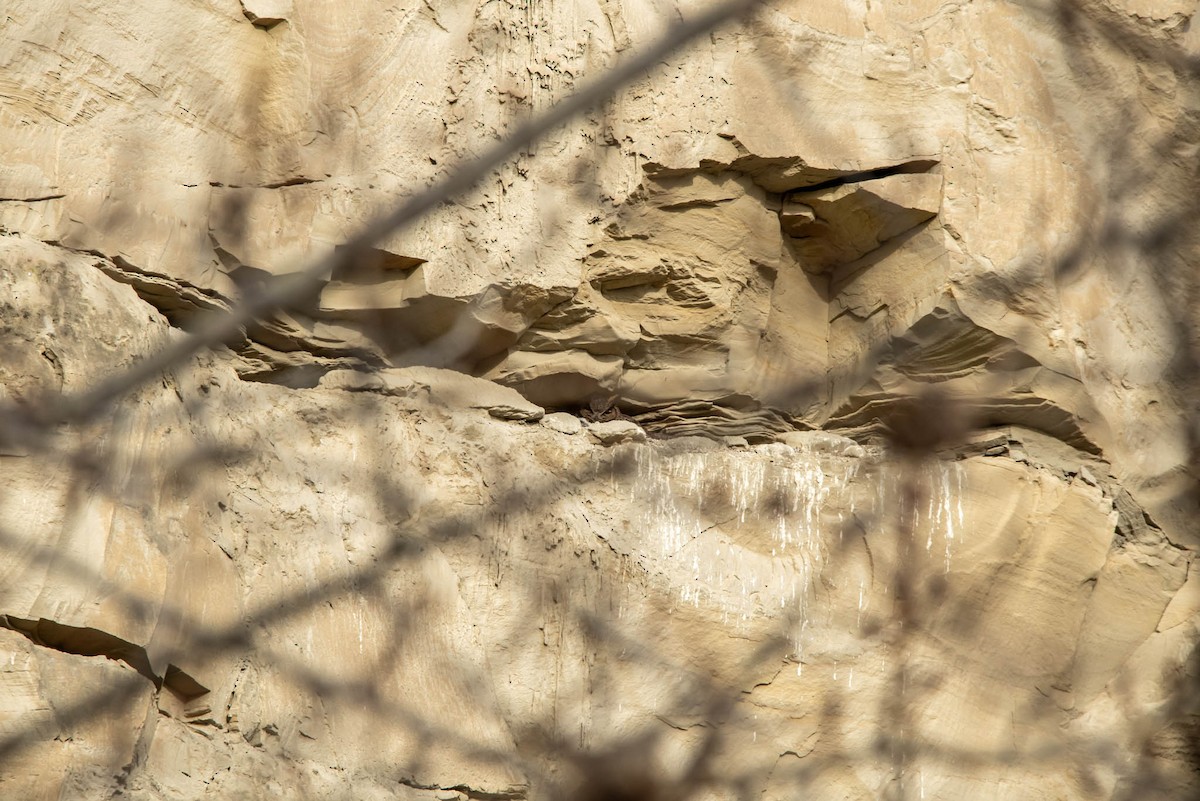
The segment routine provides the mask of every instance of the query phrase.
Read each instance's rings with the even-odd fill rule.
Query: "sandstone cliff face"
[[[12,798],[635,798],[1179,798],[1196,791],[1197,455],[1196,129],[1198,47],[1189,5],[770,4],[676,53],[596,110],[522,152],[475,189],[322,277],[319,288],[79,423],[45,422],[50,396],[80,394],[340,245],[366,222],[647,43],[686,9],[639,2],[550,3],[244,2],[88,4],[15,0],[0,29],[0,546],[1,789]]]

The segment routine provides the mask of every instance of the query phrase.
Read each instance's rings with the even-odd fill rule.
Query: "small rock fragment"
[[[589,434],[602,444],[608,446],[624,442],[641,442],[646,440],[646,432],[636,424],[626,420],[615,420],[607,422],[590,424],[588,428]]]
[[[582,429],[582,422],[576,417],[568,413],[559,412],[546,415],[541,421],[542,425],[554,431],[568,435],[573,435],[579,433]]]
[[[528,400],[515,390],[482,378],[478,378],[452,370],[428,367],[408,367],[395,371],[429,388],[433,399],[448,406],[486,409],[490,415],[499,419],[532,422],[544,416],[544,409]]]
[[[866,455],[864,449],[851,438],[825,431],[791,431],[779,435],[777,440],[802,452],[818,453],[855,458],[862,458]]]
[[[325,389],[336,389],[353,392],[364,391],[371,391],[386,394],[399,394],[396,389],[387,382],[381,374],[344,369],[328,371],[319,381],[319,387]]]
[[[683,453],[702,453],[715,451],[721,449],[721,443],[710,437],[698,436],[682,436],[680,437],[672,437],[661,442],[660,451],[663,455],[675,455]]]

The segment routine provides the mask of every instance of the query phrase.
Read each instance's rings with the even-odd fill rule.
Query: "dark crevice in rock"
[[[476,801],[518,801],[527,797],[527,791],[523,789],[515,789],[507,791],[492,792],[474,789],[465,785],[457,785],[446,789],[459,792]]]
[[[336,266],[331,276],[331,281],[368,285],[376,283],[385,278],[407,278],[418,268],[427,263],[425,258],[403,255],[376,248],[359,248],[350,259]],[[343,251],[343,247],[334,250]]]
[[[830,319],[830,324],[843,317],[848,317],[858,323],[864,323],[877,315],[888,312],[888,306],[884,304],[871,309],[868,313],[863,314],[859,310],[852,307],[843,308],[834,314]]]
[[[0,202],[13,202],[24,203],[41,202],[65,198],[66,194],[48,194],[48,195],[29,197],[0,197]]]
[[[671,212],[671,211],[680,212],[695,208],[715,208],[730,201],[730,199],[694,199],[665,204],[657,206],[660,210]]]
[[[911,158],[906,161],[855,170],[813,165],[801,156],[760,156],[753,153],[733,133],[720,133],[720,137],[730,142],[739,155],[731,161],[702,159],[696,167],[669,167],[656,162],[643,163],[644,172],[653,177],[669,177],[697,173],[714,174],[725,171],[734,171],[749,177],[755,184],[770,192],[778,193],[806,189],[819,189],[857,181],[865,181],[897,174],[927,172],[941,162],[933,156]]]
[[[166,688],[186,702],[210,691],[194,678],[173,664],[168,664],[163,676],[155,672],[145,648],[136,644],[95,628],[70,626],[43,618],[35,620],[0,614],[0,627],[20,633],[35,644],[69,654],[84,656],[104,656],[110,659],[123,662],[153,683],[156,689]]]
[[[522,786],[512,787],[502,790],[484,790],[471,787],[465,784],[445,785],[422,783],[410,778],[402,778],[398,782],[404,786],[419,790],[461,793],[474,801],[520,801],[528,797],[528,789]]]
[[[858,170],[850,170],[812,165],[800,156],[784,156],[762,157],[749,152],[736,136],[727,134],[721,136],[731,142],[741,155],[729,162],[710,159],[704,159],[695,167],[670,167],[654,161],[645,162],[642,167],[646,175],[654,179],[675,178],[695,174],[713,175],[728,171],[741,174],[751,179],[755,184],[772,193],[784,193],[792,191],[817,191],[836,187],[844,184],[862,182],[895,175],[927,173],[941,162],[935,158],[913,158],[906,161]]]
[[[218,181],[209,181],[207,185],[213,188],[230,189],[276,189],[320,183],[325,179],[310,178],[303,176],[296,176],[275,181],[259,184],[241,184],[225,183]],[[197,184],[185,184],[184,186],[193,187]]]
[[[938,160],[914,160],[890,166],[846,174],[815,184],[799,187],[794,191],[814,192],[833,188],[847,184],[858,183],[896,175],[926,173],[938,165]]]
[[[320,183],[322,179],[317,179],[300,176],[296,176],[278,181],[263,184],[258,188],[269,189],[275,189],[308,184]]]

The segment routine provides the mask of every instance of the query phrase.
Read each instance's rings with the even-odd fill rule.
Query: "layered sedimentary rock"
[[[635,2],[492,4],[267,2],[76,4],[16,0],[0,29],[0,564],[0,793],[6,797],[515,799],[524,797],[1009,798],[1183,797],[1195,789],[1197,591],[1195,230],[1196,44],[1189,7],[773,3],[668,57],[601,107],[525,149],[477,187],[319,276],[311,289],[88,417],[53,399],[76,396],[341,248],[361,226],[651,40],[682,10]]]

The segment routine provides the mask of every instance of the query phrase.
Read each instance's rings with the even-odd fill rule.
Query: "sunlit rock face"
[[[797,431],[778,443],[730,446],[700,436],[599,446],[586,431],[514,416],[512,398],[447,394],[459,386],[430,371],[384,373],[373,386],[336,381],[309,391],[242,382],[227,361],[204,359],[142,395],[117,428],[77,434],[101,462],[127,466],[95,483],[53,454],[5,455],[5,534],[24,544],[5,565],[4,614],[106,632],[143,648],[160,676],[169,662],[208,690],[192,698],[140,677],[125,661],[88,657],[9,630],[6,731],[47,733],[6,760],[5,792],[87,795],[100,786],[143,799],[270,790],[282,798],[497,796],[554,797],[568,778],[547,736],[600,755],[639,748],[632,766],[671,782],[717,733],[708,761],[718,788],[744,785],[770,797],[869,798],[904,787],[909,797],[972,798],[1004,784],[1031,798],[1118,796],[1133,766],[1109,756],[1136,752],[1135,723],[1150,719],[1168,689],[1153,678],[1172,667],[1192,636],[1186,558],[1128,506],[1100,459],[1015,426],[984,431],[954,455],[901,464],[836,434]],[[44,327],[111,325],[145,306],[75,256],[59,266],[106,303],[68,312],[22,292]],[[90,382],[104,343],[80,343],[59,353],[68,385]],[[132,680],[133,696],[122,705],[75,719],[60,711]],[[130,353],[149,350],[168,328],[156,319]],[[57,554],[51,571],[36,557],[44,544]],[[26,265],[51,250],[27,244]],[[22,240],[8,238],[6,256],[17,258]],[[68,555],[96,571],[76,575]]]
[[[475,190],[326,277],[321,291],[249,327],[233,345],[243,378],[311,388],[330,370],[429,364],[493,378],[557,409],[618,408],[658,434],[744,436],[763,442],[798,425],[864,428],[909,381],[943,383],[977,397],[986,423],[1025,425],[1122,461],[1144,503],[1185,539],[1188,431],[1177,423],[1189,393],[1175,320],[1194,322],[1186,280],[1191,233],[1162,234],[1193,202],[1186,170],[1193,86],[1177,70],[1190,45],[1186,8],[1110,10],[1080,17],[1097,35],[1079,39],[1067,17],[999,4],[948,10],[909,4],[872,8],[837,3],[819,8],[771,6],[668,59],[598,110],[528,149]],[[0,226],[97,255],[97,265],[183,327],[334,249],[374,214],[429,182],[657,34],[671,15],[649,4],[549,4],[526,15],[342,2],[333,18],[320,3],[230,3],[153,13],[144,3],[63,16],[43,2],[13,6],[2,58],[23,79],[0,121],[6,142]],[[1136,130],[1118,166],[1109,165],[1113,129]]]
[[[523,151],[478,187],[327,273],[317,289],[132,392],[91,422],[40,429],[50,393],[82,393],[344,243],[361,226],[650,41],[683,10],[642,2],[466,4],[252,0],[162,5],[14,1],[0,30],[0,672],[0,796],[18,798],[540,799],[573,798],[1185,798],[1196,791],[1195,646],[1200,587],[1195,568],[1196,255],[1194,9],[1185,7],[890,3],[771,4],[670,56],[608,102]]]

